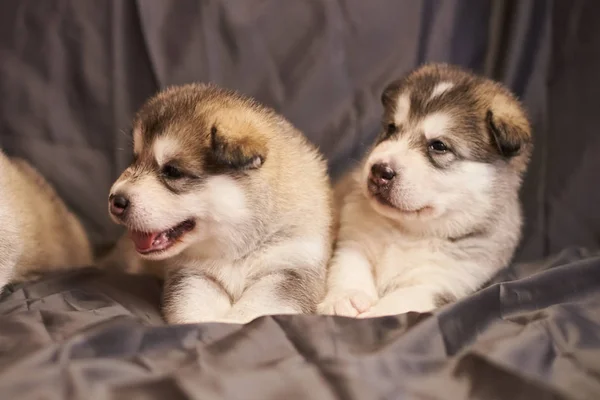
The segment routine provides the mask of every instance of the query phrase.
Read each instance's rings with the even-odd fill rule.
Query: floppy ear
[[[529,149],[531,142],[531,131],[528,121],[522,113],[514,112],[500,112],[496,114],[490,108],[486,114],[486,126],[490,135],[491,140],[497,149],[499,154],[506,159],[511,159],[516,156]]]
[[[259,138],[248,136],[243,136],[221,135],[215,125],[211,128],[210,161],[217,166],[231,168],[237,170],[247,170],[260,168],[263,164],[267,156],[266,144]]]

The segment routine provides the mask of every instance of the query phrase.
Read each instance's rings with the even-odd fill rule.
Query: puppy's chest
[[[239,265],[228,263],[214,262],[203,266],[204,273],[205,273],[220,283],[225,290],[232,298],[237,299],[241,296],[245,288],[247,280],[247,272],[243,265]]]
[[[204,263],[198,267],[200,270],[220,283],[223,288],[234,300],[239,299],[248,285],[254,281],[255,277],[254,269],[252,263],[245,261],[232,262],[223,260]]]
[[[385,244],[381,250],[377,258],[374,269],[376,281],[379,287],[384,286],[394,279],[403,278],[407,280],[414,281],[422,279],[426,279],[428,275],[435,274],[437,269],[441,270],[446,265],[452,263],[452,259],[451,255],[452,251],[447,241],[436,239],[415,239],[399,236],[394,238]]]

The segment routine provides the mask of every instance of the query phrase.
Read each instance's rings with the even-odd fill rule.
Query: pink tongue
[[[160,233],[150,233],[131,231],[130,236],[135,245],[137,250],[145,251],[151,249],[156,238]]]

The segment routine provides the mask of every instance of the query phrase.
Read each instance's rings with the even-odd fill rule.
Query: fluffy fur
[[[453,66],[435,64],[423,66],[388,86],[381,97],[384,108],[382,132],[362,163],[335,187],[340,213],[338,241],[328,274],[328,294],[319,307],[321,313],[363,317],[400,314],[408,311],[425,312],[474,292],[500,269],[509,263],[520,238],[522,219],[518,191],[532,151],[531,127],[519,102],[507,89],[497,83]]]
[[[24,160],[11,158],[0,151],[0,238],[0,290],[8,283],[32,279],[39,274],[59,269],[92,265],[92,255],[90,245],[85,232],[77,218],[70,212],[51,186],[47,182],[33,167]]]
[[[109,209],[114,220],[127,228],[134,242],[123,238],[117,246],[117,251],[130,256],[138,271],[152,271],[165,276],[164,315],[168,323],[193,323],[207,321],[244,323],[264,314],[313,313],[324,294],[326,266],[332,252],[331,211],[331,191],[324,161],[316,149],[286,120],[271,110],[239,94],[210,85],[193,85],[170,88],[151,99],[142,107],[133,123],[134,161],[114,184],[109,199]]]

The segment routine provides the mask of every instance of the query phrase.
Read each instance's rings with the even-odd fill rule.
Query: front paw
[[[361,290],[350,290],[346,291],[328,294],[326,298],[318,307],[319,314],[344,316],[349,317],[356,317],[360,314],[367,312],[377,300],[374,296],[372,296]]]

